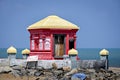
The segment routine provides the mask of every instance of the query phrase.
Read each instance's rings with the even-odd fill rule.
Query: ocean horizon
[[[103,49],[101,48],[77,48],[79,55],[78,53],[78,57],[81,59],[79,60],[100,60],[100,57],[99,52]],[[109,66],[112,67],[120,67],[120,61],[119,63],[120,59],[119,56],[120,58],[120,48],[106,48],[109,52],[109,57],[108,55],[109,61]],[[0,58],[7,58],[8,56],[7,52],[7,48],[0,48]],[[21,53],[24,48],[17,48],[17,52],[16,57],[18,59],[22,59],[22,53]]]

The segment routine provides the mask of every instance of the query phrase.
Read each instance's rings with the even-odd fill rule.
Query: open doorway
[[[69,49],[75,48],[74,47],[74,40],[72,39],[70,40],[69,41]]]
[[[65,35],[61,35],[57,34],[59,35],[54,35],[54,47],[55,45],[54,49],[54,53],[56,54],[54,54],[55,58],[62,58],[65,52],[65,43],[64,45],[65,41]]]

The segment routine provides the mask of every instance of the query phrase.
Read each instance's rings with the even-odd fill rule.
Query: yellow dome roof
[[[78,51],[72,48],[72,50],[71,48],[68,52],[69,55],[77,55],[78,53]]]
[[[27,28],[28,30],[31,29],[77,29],[78,31],[79,27],[78,26],[66,20],[64,20],[64,19],[59,17],[55,15],[50,15],[52,16],[49,16],[31,25]]]
[[[105,49],[104,49],[100,51],[100,55],[109,55],[109,51]]]
[[[22,49],[22,54],[29,54],[30,52],[30,50],[28,49],[24,49],[23,51]]]
[[[16,47],[15,49],[12,45],[11,48],[10,46],[7,50],[7,53],[11,54],[12,53],[17,53]]]

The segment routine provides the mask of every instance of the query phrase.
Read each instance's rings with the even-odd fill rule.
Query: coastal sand
[[[11,74],[0,74],[0,80],[36,80],[37,78],[38,77],[28,76],[30,77],[26,76],[20,77],[16,77]]]
[[[109,67],[109,70],[111,70],[115,73],[120,73],[120,68],[114,67]]]

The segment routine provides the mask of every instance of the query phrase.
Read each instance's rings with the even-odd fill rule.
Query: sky
[[[56,15],[69,21],[77,25],[80,29],[77,33],[77,48],[120,48],[120,0],[0,0],[0,48],[7,48],[11,46],[12,45],[17,48],[29,48],[29,37],[30,35],[28,31],[27,32],[27,27],[36,22],[50,15]]]

